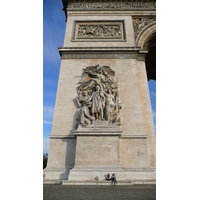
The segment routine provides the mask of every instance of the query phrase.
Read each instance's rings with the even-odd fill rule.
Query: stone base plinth
[[[113,172],[114,173],[118,175],[117,176],[118,180],[126,180],[126,173],[125,175],[124,170],[119,167],[111,168],[76,168],[75,166],[75,168],[71,170],[69,176],[68,180],[75,181],[92,181],[97,180],[94,178],[98,178],[98,180],[102,181],[106,179],[106,175],[109,173],[111,176]]]
[[[45,179],[44,181],[43,179],[43,184],[47,184],[56,185],[61,185],[62,184],[62,180],[50,179]]]
[[[136,180],[141,180],[145,179],[152,180],[156,179],[156,169],[154,168],[128,168],[124,169],[124,170],[126,174],[127,178],[127,179]]]
[[[123,171],[120,166],[119,145],[119,136],[123,133],[118,129],[116,124],[110,124],[105,121],[94,121],[94,123],[86,127],[80,127],[73,133],[76,137],[76,150],[75,167],[71,170],[69,175],[68,180],[85,180],[83,181],[92,180],[96,180],[93,178],[97,177],[101,180],[105,180],[105,175],[108,173],[114,173],[118,172],[119,178],[124,181],[126,178],[124,175]]]
[[[75,167],[71,170],[69,175],[68,180],[94,180],[95,177],[99,177],[99,180],[105,180],[105,174],[110,173],[118,172],[121,179],[124,180],[126,179],[120,166],[119,155],[119,137],[123,132],[118,129],[116,124],[110,124],[105,121],[94,121],[93,124],[86,127],[80,127],[73,133],[76,137],[76,150]]]
[[[136,181],[138,183],[143,183],[145,179],[145,183],[148,179],[149,182],[155,182],[156,178],[156,170],[151,168],[135,168],[130,169],[114,168],[106,168],[108,169],[102,168],[84,168],[86,169],[80,168],[75,168],[70,171],[70,172],[68,180],[72,181],[80,181],[84,182],[84,181],[88,182],[95,181],[105,181],[106,175],[107,174],[109,173],[111,176],[113,172],[114,174],[115,172],[117,180],[124,182],[125,181],[131,181],[131,184]],[[94,178],[98,177],[98,179],[97,180]]]
[[[113,185],[113,182],[111,181],[105,181],[107,180],[101,181],[75,181],[63,180],[62,183],[62,185],[82,185],[99,186],[108,186]],[[117,182],[116,186],[127,185],[144,184],[156,184],[156,179],[138,179],[133,180],[117,180]]]
[[[43,177],[45,181],[49,182],[51,179],[54,183],[55,181],[56,180],[63,180],[68,179],[68,177],[70,169],[51,169],[45,168],[47,169],[44,169],[43,173]]]

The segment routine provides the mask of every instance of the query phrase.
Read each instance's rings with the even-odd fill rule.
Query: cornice
[[[50,135],[49,138],[52,139],[74,139],[77,138],[73,135]]]
[[[103,52],[107,51],[114,52],[118,51],[122,52],[122,51],[126,52],[128,51],[139,52],[141,50],[140,47],[58,47],[58,49],[60,53],[63,52],[80,52],[78,51],[87,52],[97,52],[102,51],[100,52],[105,51]]]
[[[93,10],[100,11],[106,11],[104,10],[114,11],[121,10],[126,11],[134,10],[132,11],[141,10],[147,11],[152,10],[156,10],[156,1],[154,0],[62,0],[63,4],[63,11],[65,12],[66,18],[67,20],[67,12],[70,11],[95,11]]]
[[[147,139],[148,135],[123,135],[119,138],[122,139]]]
[[[146,55],[148,52],[148,50],[143,50],[139,48],[141,47],[59,47],[58,50],[61,57],[61,59],[106,59],[137,59],[138,57],[138,55]]]

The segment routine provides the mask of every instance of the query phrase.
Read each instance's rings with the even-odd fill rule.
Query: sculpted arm
[[[92,94],[87,101],[88,101],[88,102],[92,100],[93,96],[93,92]]]
[[[107,97],[108,97],[108,94],[106,93],[102,90],[101,90],[103,94]]]

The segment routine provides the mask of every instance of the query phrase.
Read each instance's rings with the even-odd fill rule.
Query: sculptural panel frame
[[[119,101],[119,96],[118,83],[115,79],[115,72],[108,66],[100,66],[98,63],[93,66],[89,66],[82,70],[82,76],[77,85],[77,105],[79,106],[78,110],[79,114],[77,118],[77,123],[76,128],[80,126],[89,126],[94,123],[102,123],[107,125],[111,124],[115,124],[115,126],[121,126],[120,111],[123,105]]]
[[[124,20],[97,20],[86,20],[82,21],[78,20],[80,21],[74,21],[73,28],[72,37],[71,41],[74,42],[103,42],[116,42],[126,42],[125,24]]]

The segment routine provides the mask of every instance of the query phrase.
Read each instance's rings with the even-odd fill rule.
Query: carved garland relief
[[[79,125],[84,127],[94,123],[96,121],[105,121],[111,124],[115,124],[119,126],[121,125],[120,116],[120,110],[122,107],[119,101],[119,96],[118,85],[115,79],[115,72],[108,66],[100,66],[99,64],[95,64],[95,66],[89,66],[83,69],[82,76],[81,80],[78,82],[77,91],[78,97],[77,95],[77,100],[79,107],[80,113],[77,119],[77,128]]]

